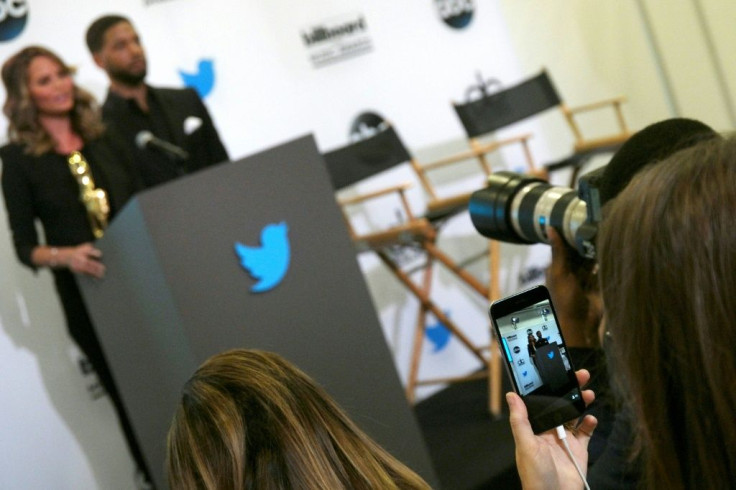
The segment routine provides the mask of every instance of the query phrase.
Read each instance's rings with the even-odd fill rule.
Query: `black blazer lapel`
[[[148,89],[156,99],[162,108],[165,119],[173,139],[172,143],[182,148],[186,148],[185,144],[186,140],[183,125],[183,120],[185,119],[188,105],[183,97],[175,91],[154,88],[149,86]]]

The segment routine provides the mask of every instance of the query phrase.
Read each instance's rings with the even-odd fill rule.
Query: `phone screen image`
[[[517,392],[527,405],[530,421],[535,432],[541,432],[578,417],[584,408],[582,398],[568,353],[546,288],[539,286],[494,303],[491,308],[491,315],[508,371]]]

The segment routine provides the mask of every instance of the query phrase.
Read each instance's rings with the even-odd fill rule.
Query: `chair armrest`
[[[337,200],[342,212],[344,220],[351,236],[355,240],[359,237],[353,226],[347,212],[347,206],[357,204],[376,198],[392,194],[397,193],[402,206],[407,218],[410,222],[414,222],[416,219],[409,204],[405,191],[414,186],[410,181],[402,183],[357,196]]]
[[[620,134],[611,137],[615,139],[626,139],[630,134],[622,110],[622,103],[626,101],[626,96],[619,96],[572,108],[568,107],[563,103],[561,108],[575,136],[576,141],[575,148],[576,152],[607,145],[606,137],[602,141],[589,140],[584,137],[581,130],[578,125],[575,117],[578,113],[595,110],[609,106],[614,110],[615,116],[619,126]]]
[[[574,107],[568,107],[567,110],[572,114],[580,112],[584,112],[598,109],[603,107],[620,104],[627,100],[626,96],[619,96],[605,99],[595,102]]]
[[[476,158],[481,155],[493,152],[508,144],[518,143],[527,141],[533,135],[530,133],[525,134],[504,139],[477,146],[476,148],[453,155],[428,163],[421,165],[421,170],[430,170],[442,167],[469,159]]]
[[[406,182],[388,187],[372,192],[338,200],[339,205],[343,206],[355,204],[386,195],[396,192],[402,193],[414,185],[410,182]]]

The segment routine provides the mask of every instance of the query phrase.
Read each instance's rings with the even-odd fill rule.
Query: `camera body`
[[[580,255],[586,258],[595,258],[595,239],[601,216],[600,182],[605,166],[580,176],[577,191],[569,188],[554,186],[541,179],[508,171],[502,171],[491,174],[486,187],[473,193],[469,203],[469,210],[472,222],[478,232],[488,238],[510,243],[528,244],[548,243],[547,228],[551,226],[556,229],[566,242],[577,250]]]

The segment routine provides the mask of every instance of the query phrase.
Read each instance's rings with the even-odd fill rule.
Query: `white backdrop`
[[[673,115],[696,117],[721,130],[733,127],[730,91],[736,81],[732,56],[736,42],[727,19],[734,19],[736,5],[725,0],[619,1],[566,0],[554,2],[523,0],[475,0],[471,23],[464,29],[453,29],[442,21],[435,1],[345,0],[272,0],[265,2],[234,0],[81,0],[73,3],[44,0],[0,0],[0,7],[27,5],[27,24],[19,37],[0,43],[1,60],[28,44],[45,44],[78,68],[77,82],[102,99],[107,89],[104,74],[94,66],[84,44],[84,33],[91,20],[105,13],[121,13],[133,19],[149,55],[149,82],[155,85],[183,86],[179,72],[195,72],[201,60],[212,60],[215,87],[205,99],[233,159],[311,131],[323,151],[346,144],[351,121],[361,112],[374,111],[391,120],[411,150],[424,161],[465,148],[462,130],[449,101],[461,99],[478,72],[510,84],[547,67],[566,101],[573,106],[613,95],[627,94],[626,118],[634,129]],[[0,487],[10,489],[45,488],[131,489],[133,468],[108,399],[91,401],[86,389],[88,382],[75,366],[76,350],[67,337],[61,312],[46,271],[35,276],[17,264],[5,224],[0,227],[0,374]],[[400,374],[405,379],[417,305],[374,258],[359,258]],[[321,24],[363,17],[372,51],[320,68],[312,68],[302,34]],[[485,302],[444,274],[437,274],[435,290],[438,303],[479,342],[488,338]],[[533,131],[532,151],[541,162],[564,157],[573,140],[559,113],[553,112],[499,132],[503,135]],[[503,247],[503,293],[542,281],[541,272],[547,260],[547,247]],[[423,375],[473,370],[473,362],[453,340],[442,346],[426,340]],[[457,218],[444,229],[439,245],[460,259],[472,256],[486,247],[465,216]],[[398,168],[387,176],[364,183],[358,189],[365,190],[414,177],[407,168]],[[483,182],[463,171],[462,179],[446,176],[446,193],[462,185],[481,186]],[[585,121],[594,132],[606,130],[610,118]],[[420,213],[425,198],[417,186],[409,198]],[[499,163],[516,169],[514,154],[504,154]],[[487,280],[482,260],[472,270]]]

